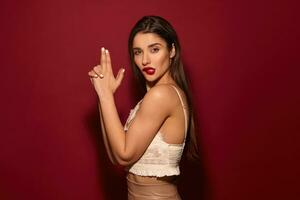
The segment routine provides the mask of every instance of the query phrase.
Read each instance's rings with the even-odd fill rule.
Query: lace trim
[[[171,168],[169,167],[171,166],[153,165],[133,165],[130,169],[129,167],[129,172],[130,172],[137,175],[144,176],[152,176],[159,177],[168,176],[179,175],[180,173],[180,171],[179,166]]]

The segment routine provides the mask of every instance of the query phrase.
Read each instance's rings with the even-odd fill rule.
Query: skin
[[[184,93],[177,87],[175,82],[171,77],[168,70],[170,65],[171,59],[176,53],[175,47],[169,50],[165,41],[157,35],[152,33],[138,33],[135,37],[133,42],[134,58],[136,64],[141,71],[145,67],[150,67],[155,68],[155,72],[152,76],[143,73],[146,80],[147,92],[143,99],[139,109],[126,134],[117,112],[113,94],[119,86],[124,76],[124,69],[120,69],[116,77],[113,74],[109,50],[101,49],[101,64],[96,66],[88,73],[99,98],[99,105],[100,119],[105,147],[112,162],[125,166],[130,165],[137,161],[142,155],[159,130],[162,134],[165,142],[173,144],[181,144],[184,139],[184,112],[179,98],[175,90],[169,85],[174,85],[179,89],[185,105],[187,105]],[[102,73],[105,78],[99,78]]]

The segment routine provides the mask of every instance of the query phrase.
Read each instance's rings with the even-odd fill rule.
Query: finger
[[[107,71],[112,73],[112,67],[110,55],[110,52],[106,49],[105,51],[106,57]]]
[[[100,74],[102,70],[100,65],[96,65],[98,66],[93,67],[93,71],[97,74],[99,75]]]
[[[121,68],[118,72],[116,79],[116,84],[118,88],[121,83],[124,77],[125,71],[124,67],[122,70]]]
[[[89,70],[88,75],[91,77],[93,77],[95,73],[96,72],[90,71]]]
[[[91,70],[93,71],[88,72],[88,75],[92,78],[97,78],[99,76],[96,72],[95,74],[95,71]]]
[[[100,64],[102,68],[102,73],[105,73],[106,71],[106,56],[105,49],[103,46],[101,49],[101,59],[100,63],[102,64]]]
[[[100,65],[96,65],[98,66],[95,66],[91,72],[92,72],[92,74],[93,78],[97,78],[100,77],[101,79],[105,77],[104,76],[102,72],[104,70],[101,70],[101,66]]]
[[[91,78],[92,77],[96,75],[95,71],[92,70],[88,72],[88,74]]]

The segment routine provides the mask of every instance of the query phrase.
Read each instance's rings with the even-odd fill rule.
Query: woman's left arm
[[[109,158],[112,163],[112,164],[116,164],[116,160],[115,159],[113,154],[112,156],[112,150],[107,138],[107,134],[105,129],[105,125],[104,125],[102,113],[100,103],[98,103],[98,107],[99,111],[100,121],[102,136],[105,147],[106,150]]]
[[[101,58],[100,65],[95,66],[92,70],[88,73],[90,77],[99,98],[99,110],[102,124],[101,124],[106,133],[105,136],[109,143],[107,145],[111,146],[111,151],[113,154],[116,161],[120,164],[122,164],[122,159],[123,155],[120,155],[124,147],[123,144],[125,144],[125,133],[117,111],[114,99],[114,93],[121,83],[124,76],[124,69],[119,70],[117,77],[114,77],[112,70],[111,61],[110,56],[108,51],[103,48],[101,50]],[[117,140],[119,142],[113,142]],[[107,134],[112,133],[114,134]]]

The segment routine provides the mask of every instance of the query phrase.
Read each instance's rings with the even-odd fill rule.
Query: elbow
[[[122,160],[118,160],[116,164],[126,167],[130,165],[131,163],[127,161]]]
[[[133,158],[133,156],[124,156],[124,154],[121,158],[121,156],[116,157],[115,161],[116,163],[117,164],[125,167],[128,166],[132,165],[135,161],[136,163],[136,159]]]
[[[110,160],[112,164],[112,165],[117,166],[121,166],[125,167],[130,166],[133,162],[128,161],[119,159],[115,159],[117,160]]]

